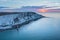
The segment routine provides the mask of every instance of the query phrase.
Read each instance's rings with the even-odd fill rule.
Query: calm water
[[[36,21],[32,22],[29,24],[25,25],[20,28],[19,27],[19,31],[15,30],[10,30],[2,32],[0,32],[0,40],[59,40],[60,38],[60,17],[55,16],[55,14],[53,12],[54,16],[51,15],[53,14],[49,15],[52,17],[47,18],[43,18]],[[60,15],[60,14],[57,13],[57,15]]]

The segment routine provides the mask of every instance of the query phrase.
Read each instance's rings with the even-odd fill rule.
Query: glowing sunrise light
[[[46,9],[38,9],[38,12],[44,12],[42,13],[49,11]]]

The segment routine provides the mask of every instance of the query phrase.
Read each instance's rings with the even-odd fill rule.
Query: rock
[[[5,24],[1,24],[2,22],[0,23],[1,25],[0,25],[0,30],[11,30],[11,29],[17,29],[20,28],[21,26],[25,25],[33,21],[39,20],[38,19],[43,18],[45,16],[40,15],[34,12],[0,12],[1,15],[0,15],[0,18],[3,18],[0,21],[3,21],[3,23],[5,23]],[[6,21],[3,20],[6,20]],[[8,20],[7,20],[8,19]],[[7,21],[7,22],[6,22]],[[4,27],[3,27],[4,26]]]

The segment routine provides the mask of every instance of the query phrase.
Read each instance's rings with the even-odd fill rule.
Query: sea
[[[0,40],[60,40],[60,13],[41,13],[41,15],[47,16],[44,18],[42,18],[38,20],[32,22],[26,25],[24,25],[20,28],[19,28],[18,32],[16,29],[3,31],[4,32],[0,32]],[[0,18],[0,20],[1,20],[1,19]]]

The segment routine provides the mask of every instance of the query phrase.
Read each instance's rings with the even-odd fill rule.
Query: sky
[[[60,0],[0,0],[0,8],[2,6],[6,7],[17,8],[24,6],[38,6],[42,5],[55,6],[59,6],[60,4]]]

